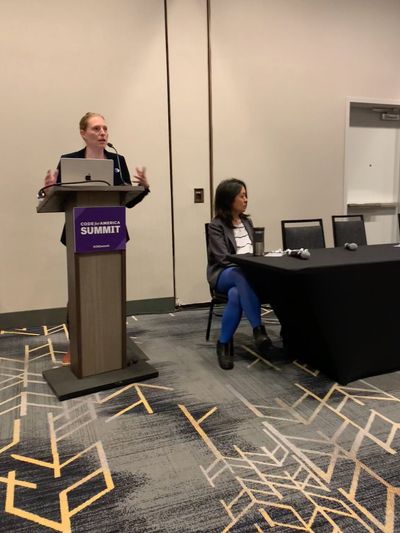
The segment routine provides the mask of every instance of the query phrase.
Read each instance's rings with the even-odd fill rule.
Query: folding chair
[[[335,247],[339,247],[343,246],[347,243],[355,243],[359,245],[366,245],[367,241],[365,227],[364,218],[362,214],[354,215],[332,215],[332,221],[334,244]]]
[[[283,249],[316,248],[325,248],[325,242],[323,226],[323,222],[321,218],[316,219],[308,219],[286,220],[282,220],[281,223]]]

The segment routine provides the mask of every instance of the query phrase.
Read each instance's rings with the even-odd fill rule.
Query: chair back
[[[209,236],[209,223],[205,223],[205,232],[206,248],[207,258],[208,256]],[[212,298],[214,298],[215,294],[214,288],[213,290],[209,284],[209,286],[210,294]]]
[[[334,244],[335,247],[339,247],[343,246],[347,243],[355,243],[359,245],[366,245],[367,241],[365,227],[364,218],[362,214],[356,215],[332,215],[332,221]]]
[[[325,241],[322,218],[316,219],[308,219],[286,220],[282,220],[281,224],[283,249],[316,248],[325,248]]]
[[[209,227],[209,223],[205,223],[205,233],[206,245],[207,251],[208,253],[209,237],[208,229]]]

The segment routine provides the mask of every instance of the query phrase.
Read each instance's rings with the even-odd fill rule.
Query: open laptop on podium
[[[61,158],[60,162],[61,176],[61,183],[67,185],[69,184],[91,186],[89,185],[98,186],[107,184],[113,186],[114,184],[114,163],[112,159],[97,159],[75,158]]]

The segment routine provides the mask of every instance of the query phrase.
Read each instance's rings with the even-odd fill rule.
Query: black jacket
[[[211,287],[215,288],[220,274],[226,267],[237,266],[229,261],[226,256],[230,254],[236,254],[237,250],[233,229],[228,226],[220,219],[216,217],[210,222],[208,229],[208,257],[207,278]],[[251,241],[254,245],[254,237],[253,224],[249,218],[241,217],[244,226],[249,235]]]

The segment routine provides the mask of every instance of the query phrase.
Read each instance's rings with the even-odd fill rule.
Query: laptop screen
[[[80,184],[87,185],[93,184],[99,186],[107,184],[114,185],[114,179],[113,175],[114,167],[112,159],[96,159],[74,158],[61,158],[60,162],[61,174],[61,183],[64,184],[72,183],[78,185]]]

